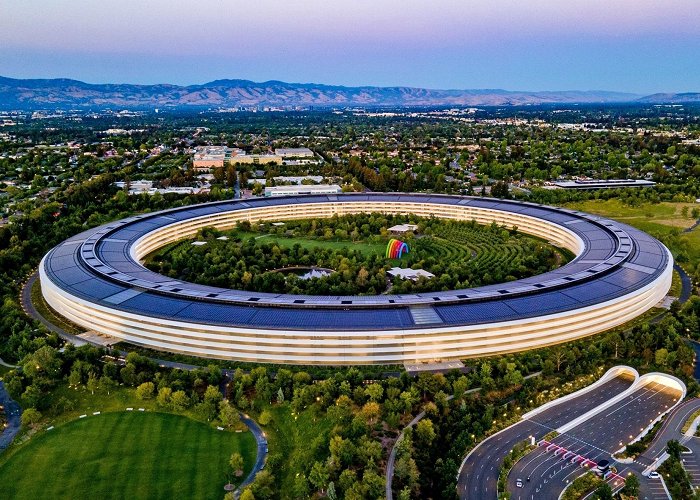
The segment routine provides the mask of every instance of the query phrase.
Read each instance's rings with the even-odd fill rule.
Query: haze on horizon
[[[700,18],[697,14],[697,0],[525,0],[432,1],[426,0],[321,0],[234,2],[219,0],[128,0],[95,2],[91,0],[0,0],[0,75],[18,78],[72,78],[94,83],[158,83],[195,84],[223,78],[353,85],[406,86],[434,88],[502,88],[510,90],[611,90],[647,94],[657,92],[700,91]]]

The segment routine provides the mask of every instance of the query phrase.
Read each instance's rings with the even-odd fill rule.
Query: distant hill
[[[544,91],[540,92],[508,91],[499,89],[439,90],[405,87],[351,87],[316,84],[302,84],[273,81],[258,83],[246,80],[218,80],[200,85],[179,86],[167,84],[149,85],[119,84],[91,84],[69,79],[16,79],[0,77],[0,109],[92,108],[141,108],[200,107],[277,106],[281,107],[302,106],[328,107],[357,106],[375,107],[380,106],[481,106],[526,105],[556,103],[616,103],[638,101],[641,96],[633,94],[603,91]],[[658,96],[692,96],[695,101],[700,94],[654,94]],[[642,97],[641,102],[657,102],[644,100],[655,96]]]
[[[639,99],[640,102],[649,103],[667,104],[668,103],[672,104],[685,103],[700,103],[700,93],[656,93]]]

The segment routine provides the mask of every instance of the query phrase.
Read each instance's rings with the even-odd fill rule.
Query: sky
[[[510,90],[609,90],[647,94],[657,92],[700,91],[700,0],[244,0],[0,0],[0,75],[17,78],[72,78],[94,83],[157,83],[196,84],[218,79],[276,80],[346,85],[410,86],[442,89],[499,88]]]

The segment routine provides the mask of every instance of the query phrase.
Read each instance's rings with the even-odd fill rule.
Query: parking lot
[[[617,468],[617,473],[624,478],[631,470],[629,466],[615,463],[611,455],[630,441],[654,420],[657,416],[676,402],[679,397],[678,392],[656,383],[650,383],[566,433],[544,443],[517,463],[513,468],[509,477],[509,489],[515,499],[557,498],[566,485],[583,473],[582,468],[595,466],[598,461],[605,459]],[[619,477],[609,479],[612,487],[621,486],[623,480]],[[522,479],[523,487],[516,487],[516,479]],[[656,488],[652,489],[650,484],[650,493],[656,498]]]

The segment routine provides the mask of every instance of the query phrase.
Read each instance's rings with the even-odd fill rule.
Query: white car
[[[523,487],[523,483],[521,479],[517,479],[516,481],[516,485],[518,488],[522,488]]]
[[[654,471],[653,471],[649,473],[648,477],[654,479],[656,479],[660,477],[658,472]]]

